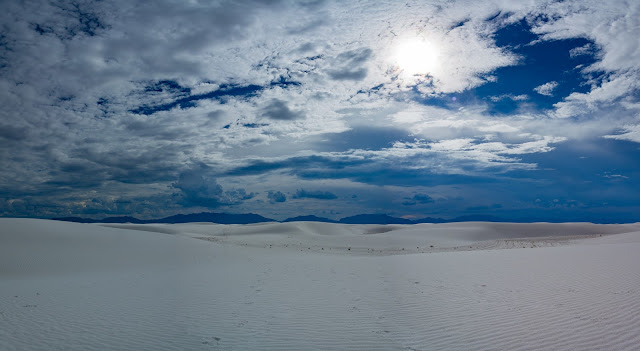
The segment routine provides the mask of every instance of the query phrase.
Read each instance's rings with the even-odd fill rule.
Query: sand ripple
[[[67,253],[68,259],[87,264],[86,269],[64,273],[57,269],[42,270],[27,265],[22,275],[1,276],[0,282],[0,350],[124,350],[141,349],[164,350],[636,350],[640,342],[640,308],[639,233],[582,237],[557,245],[540,234],[533,239],[502,238],[474,243],[483,250],[454,250],[424,254],[378,256],[229,245],[152,232],[105,228],[100,240],[118,231],[112,240],[127,240],[128,251],[121,251],[117,245],[75,247],[85,254]],[[90,264],[92,257],[107,249],[140,256],[134,260],[120,257],[121,264],[108,265],[102,257],[100,270]],[[22,242],[4,231],[3,242],[11,244],[14,253],[31,248],[37,241]],[[163,263],[150,253],[144,257],[145,247],[164,256],[172,252],[175,257]],[[98,228],[65,224],[65,235],[78,228]],[[10,256],[29,258],[28,251]],[[531,250],[531,240],[541,245]],[[37,269],[30,275],[26,269]]]

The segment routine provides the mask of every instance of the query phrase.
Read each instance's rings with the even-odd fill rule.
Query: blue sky
[[[0,190],[0,216],[38,217],[131,215],[146,218],[205,211],[240,213],[251,212],[278,219],[311,214],[335,219],[361,213],[382,213],[408,218],[492,215],[515,221],[550,220],[615,222],[640,220],[640,43],[640,3],[625,1],[417,1],[402,2],[272,1],[44,1],[4,2],[0,5]]]

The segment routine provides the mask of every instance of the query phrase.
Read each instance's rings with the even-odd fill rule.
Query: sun
[[[397,66],[401,69],[404,74],[411,75],[423,75],[428,74],[433,75],[437,70],[439,66],[439,59],[440,53],[437,47],[428,41],[421,38],[412,38],[400,41],[395,48],[393,58]]]

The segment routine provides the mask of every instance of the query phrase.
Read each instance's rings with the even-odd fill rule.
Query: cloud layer
[[[640,43],[640,4],[624,1],[435,1],[358,3],[277,1],[273,2],[236,1],[208,2],[44,1],[6,2],[0,5],[0,105],[0,214],[6,216],[38,216],[131,214],[146,217],[213,209],[232,212],[252,212],[284,218],[304,214],[339,216],[367,212],[382,212],[397,215],[441,215],[453,217],[485,210],[515,218],[530,210],[543,216],[551,203],[578,204],[583,214],[619,206],[621,213],[633,212],[637,204],[626,197],[638,193],[637,176],[640,170],[627,164],[636,157],[640,119]],[[429,73],[411,74],[397,63],[396,47],[408,39],[432,44],[438,60]],[[618,191],[609,200],[593,192],[594,186]],[[610,159],[602,169],[581,164],[582,160]]]

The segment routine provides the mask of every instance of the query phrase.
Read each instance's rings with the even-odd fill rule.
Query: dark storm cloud
[[[183,203],[188,206],[198,206],[211,208],[215,208],[224,204],[223,197],[223,189],[214,178],[206,177],[201,172],[195,171],[189,171],[181,174],[176,182],[171,185],[181,192]]]
[[[92,196],[80,195],[71,195],[65,194],[54,197],[48,197],[28,195],[18,198],[4,198],[0,195],[0,214],[8,215],[20,213],[24,216],[29,216],[45,218],[72,216],[85,216],[102,218],[108,216],[118,216],[135,214],[141,218],[157,218],[159,213],[171,213],[182,208],[182,206],[178,206],[171,197],[163,195],[146,196],[137,194],[136,196],[120,196],[116,197],[97,193]],[[158,211],[160,206],[163,211]]]
[[[270,201],[272,203],[281,203],[286,202],[286,195],[279,191],[273,192],[274,191],[269,191],[267,197]]]
[[[408,206],[410,206],[418,204],[423,204],[432,203],[434,202],[433,198],[426,194],[425,194],[417,193],[419,194],[414,194],[414,196],[413,197],[405,198],[405,201],[401,204]]]
[[[150,182],[164,181],[168,181],[175,177],[176,172],[183,167],[179,163],[184,152],[188,151],[192,147],[182,144],[168,143],[163,145],[159,145],[155,147],[149,147],[139,150],[129,150],[125,148],[118,148],[117,151],[106,152],[100,149],[100,144],[76,149],[70,153],[76,159],[90,161],[98,167],[102,167],[109,174],[107,179],[125,183],[137,183],[142,184]],[[87,175],[91,178],[91,172]]]
[[[296,198],[308,198],[315,199],[330,200],[335,199],[338,197],[336,195],[330,192],[326,191],[308,191],[304,189],[298,189],[293,197]]]
[[[204,166],[203,166],[180,173],[177,181],[171,185],[180,191],[177,195],[179,199],[179,203],[187,207],[193,207],[216,208],[222,206],[238,205],[244,201],[254,198],[256,193],[247,193],[245,189],[241,188],[224,191],[222,187],[213,176],[210,175],[210,170]]]
[[[27,129],[10,125],[0,125],[0,138],[2,138],[13,141],[18,141],[26,139],[28,133]]]
[[[273,99],[262,111],[262,116],[273,120],[279,120],[288,121],[305,118],[304,112],[295,111],[289,108],[286,102],[278,99]]]
[[[333,170],[370,163],[372,161],[358,158],[336,157],[334,158],[322,156],[306,156],[302,157],[294,157],[279,161],[266,161],[260,160],[252,161],[249,165],[235,168],[225,173],[229,176],[237,175],[238,176],[263,174],[272,171],[284,169],[298,169],[296,170],[311,168],[326,169]]]
[[[303,179],[309,180],[332,179],[348,179],[360,183],[379,186],[387,186],[391,185],[408,187],[417,186],[430,186],[460,184],[474,184],[474,185],[498,182],[499,179],[491,175],[483,175],[437,174],[433,173],[428,169],[409,169],[392,164],[376,163],[359,167],[351,167],[336,169],[308,168],[302,168],[291,170],[291,173]]]
[[[360,81],[366,77],[368,71],[366,67],[362,67],[369,59],[372,54],[372,50],[368,48],[360,48],[360,49],[344,52],[338,55],[335,59],[332,66],[337,67],[328,70],[328,73],[331,78],[335,80],[347,80]]]
[[[236,202],[245,200],[249,200],[255,197],[257,194],[253,192],[249,193],[248,194],[244,188],[236,188],[238,189],[233,189],[225,192],[228,197],[235,203]]]
[[[66,189],[72,188],[77,189],[87,189],[97,187],[106,182],[112,177],[112,173],[109,168],[83,159],[73,159],[59,163],[57,168],[50,169],[48,173],[50,178],[44,184]]]

